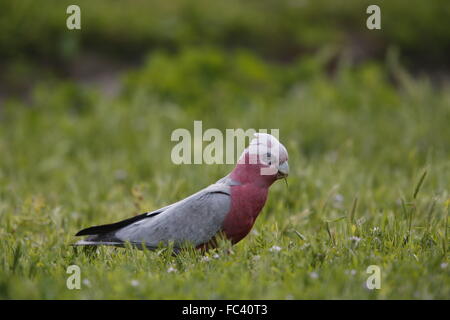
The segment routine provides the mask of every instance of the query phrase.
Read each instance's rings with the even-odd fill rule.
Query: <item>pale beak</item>
[[[288,176],[289,172],[289,166],[287,161],[286,161],[282,163],[278,166],[278,169],[277,178],[284,178]]]

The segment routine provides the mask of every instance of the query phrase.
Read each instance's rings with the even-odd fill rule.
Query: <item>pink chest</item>
[[[224,221],[222,229],[225,234],[233,243],[237,243],[249,233],[258,215],[264,206],[267,198],[268,189],[248,184],[247,185],[235,186],[231,188],[231,209]]]

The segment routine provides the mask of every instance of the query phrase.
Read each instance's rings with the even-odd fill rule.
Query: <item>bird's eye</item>
[[[272,161],[270,159],[272,155],[270,154],[272,153],[267,153],[266,156],[268,161],[268,165],[271,165],[272,163]]]

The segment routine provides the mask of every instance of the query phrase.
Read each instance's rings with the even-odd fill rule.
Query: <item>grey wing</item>
[[[144,243],[149,247],[156,247],[161,243],[166,244],[173,241],[175,247],[179,247],[184,243],[188,242],[196,246],[207,242],[213,238],[221,228],[223,222],[231,207],[230,187],[222,184],[215,184],[185,199],[170,206],[162,213],[150,218],[141,220],[127,226],[119,230],[115,233],[115,237],[120,240],[140,244]]]

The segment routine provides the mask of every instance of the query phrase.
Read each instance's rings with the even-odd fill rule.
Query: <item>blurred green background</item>
[[[448,0],[377,1],[289,0],[206,1],[46,0],[4,0],[0,2],[0,292],[2,298],[394,298],[448,298],[450,294],[448,222],[450,167],[450,92],[449,88],[450,4]],[[172,130],[179,128],[193,129],[193,120],[203,120],[203,128],[280,128],[280,141],[289,149],[291,172],[288,191],[283,184],[274,184],[267,204],[255,226],[255,231],[234,248],[236,253],[206,262],[196,254],[179,257],[104,249],[94,258],[69,248],[75,232],[87,226],[111,222],[179,200],[229,173],[231,165],[176,166],[170,160]],[[370,263],[380,265],[384,273],[382,290],[370,291],[364,288],[365,270]],[[73,263],[82,266],[85,290],[71,291],[65,287],[66,267]],[[69,31],[66,27],[66,6],[76,3],[81,7],[81,30]],[[381,30],[366,29],[366,7],[372,3],[381,6]],[[417,198],[412,195],[423,171],[427,176]],[[283,248],[278,255],[269,249],[275,245]],[[178,272],[166,273],[173,266]]]
[[[198,0],[148,1],[140,0],[132,1],[118,0],[76,1],[82,11],[82,31],[70,31],[65,28],[66,8],[73,2],[61,0],[46,0],[42,1],[22,0],[15,1],[5,0],[0,3],[0,29],[1,81],[2,95],[23,94],[44,78],[58,77],[88,81],[107,78],[110,72],[133,66],[140,66],[149,54],[160,50],[175,55],[187,48],[213,47],[222,52],[227,53],[245,49],[255,58],[279,65],[296,66],[300,61],[306,69],[304,73],[283,77],[284,82],[302,80],[318,71],[315,66],[304,61],[323,52],[320,66],[323,71],[333,74],[338,64],[344,59],[353,65],[373,60],[383,63],[390,49],[397,51],[403,65],[416,74],[427,73],[439,78],[446,77],[449,66],[448,53],[450,49],[450,6],[447,0],[420,1],[373,1],[351,0],[340,3],[328,0],[284,0],[214,1]],[[372,3],[382,6],[382,30],[368,30],[366,26],[366,7]],[[211,70],[212,73],[220,74],[220,70]]]

